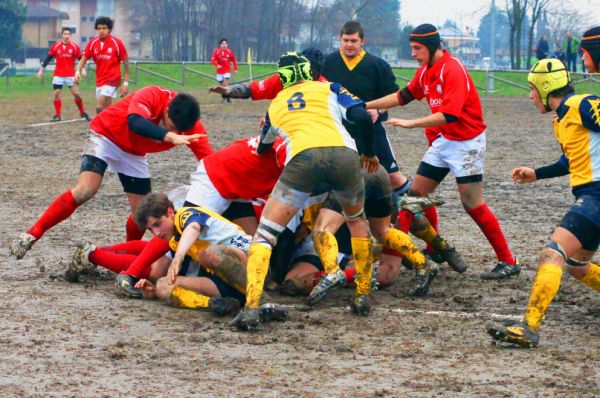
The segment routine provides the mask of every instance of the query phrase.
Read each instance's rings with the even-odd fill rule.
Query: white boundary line
[[[402,314],[433,315],[433,316],[461,318],[488,318],[510,320],[514,320],[518,321],[522,319],[522,316],[504,314],[483,312],[441,311],[396,308],[378,307],[374,307],[374,311],[384,311]],[[284,305],[284,307],[292,309],[307,310],[309,306],[294,304]],[[329,308],[340,309],[341,307],[329,307]],[[350,311],[350,306],[344,308]],[[321,309],[327,308],[325,307]]]
[[[83,118],[77,118],[79,119],[61,120],[63,121],[53,122],[49,122],[33,124],[28,125],[27,127],[35,127],[51,125],[62,124],[71,123],[81,121],[85,121],[85,119]]]

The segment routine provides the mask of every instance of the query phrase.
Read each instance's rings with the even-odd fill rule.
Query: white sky
[[[465,31],[467,26],[472,30],[477,31],[480,19],[489,11],[491,4],[491,0],[464,0],[460,1],[452,0],[400,0],[401,8],[401,22],[403,25],[408,23],[414,26],[424,23],[431,23],[437,26],[442,25],[447,19],[454,20],[461,29]],[[599,15],[593,25],[600,25],[600,0],[574,0],[570,2],[586,13]],[[507,0],[496,0],[496,8],[504,9]],[[551,0],[551,2],[561,1],[563,0]]]

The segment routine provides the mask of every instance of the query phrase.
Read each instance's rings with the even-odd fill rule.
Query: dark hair
[[[191,129],[200,117],[200,108],[197,100],[191,95],[184,93],[179,93],[169,103],[167,112],[169,117],[179,132],[183,132]]]
[[[72,33],[72,28],[68,27],[62,27],[61,32],[61,34],[65,32],[63,31],[70,31],[68,32]]]
[[[313,77],[313,80],[317,80],[322,73],[324,66],[325,59],[323,53],[318,48],[312,47],[304,49],[301,53],[301,55],[305,56],[309,61],[311,65],[311,73]]]
[[[570,94],[575,92],[575,89],[569,84],[561,88],[554,90],[547,94],[550,96],[558,98],[562,98]]]
[[[219,41],[219,45],[223,44],[221,43],[223,42],[227,42],[228,44],[228,40],[225,38],[221,38]]]
[[[145,230],[149,217],[159,218],[166,215],[169,208],[174,210],[174,206],[165,193],[149,193],[140,201],[136,209],[133,219],[139,228]]]
[[[360,38],[364,40],[364,30],[362,25],[357,21],[347,21],[342,27],[341,31],[340,32],[340,36],[345,34],[350,35],[354,35],[352,34],[358,33]]]
[[[98,29],[99,24],[100,25],[106,25],[110,32],[111,30],[112,32],[114,21],[109,17],[105,16],[101,16],[95,19],[94,29]]]

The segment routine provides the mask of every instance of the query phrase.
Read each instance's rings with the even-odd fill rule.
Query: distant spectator
[[[563,44],[563,48],[566,54],[567,64],[567,70],[574,72],[577,72],[577,57],[578,49],[580,45],[580,41],[569,32],[567,32]]]
[[[566,55],[563,50],[559,47],[557,47],[555,52],[551,55],[551,58],[555,58],[558,59],[566,65]]]
[[[538,42],[535,48],[535,51],[537,59],[539,60],[547,58],[549,47],[548,43],[545,38],[545,36],[542,36]]]

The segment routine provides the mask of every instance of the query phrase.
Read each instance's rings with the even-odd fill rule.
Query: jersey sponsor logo
[[[232,246],[240,248],[245,248],[249,246],[251,242],[251,240],[243,236],[238,236],[236,237],[232,237],[230,240],[229,245]]]
[[[443,103],[443,99],[441,98],[431,98],[429,101],[430,108],[431,107],[438,107],[442,105]]]
[[[152,115],[150,109],[144,104],[137,104],[137,106],[143,110],[149,117]]]
[[[112,48],[108,48],[107,52],[110,54],[112,53]]]
[[[247,140],[247,143],[248,147],[255,149],[257,149],[259,144],[259,141],[260,137],[256,136],[258,137],[254,137]]]
[[[437,84],[436,89],[436,91],[440,94],[442,94],[442,88],[441,84]]]
[[[180,226],[183,230],[183,228],[185,225],[188,218],[194,214],[195,213],[191,210],[186,210],[188,211],[183,212],[180,217]]]

